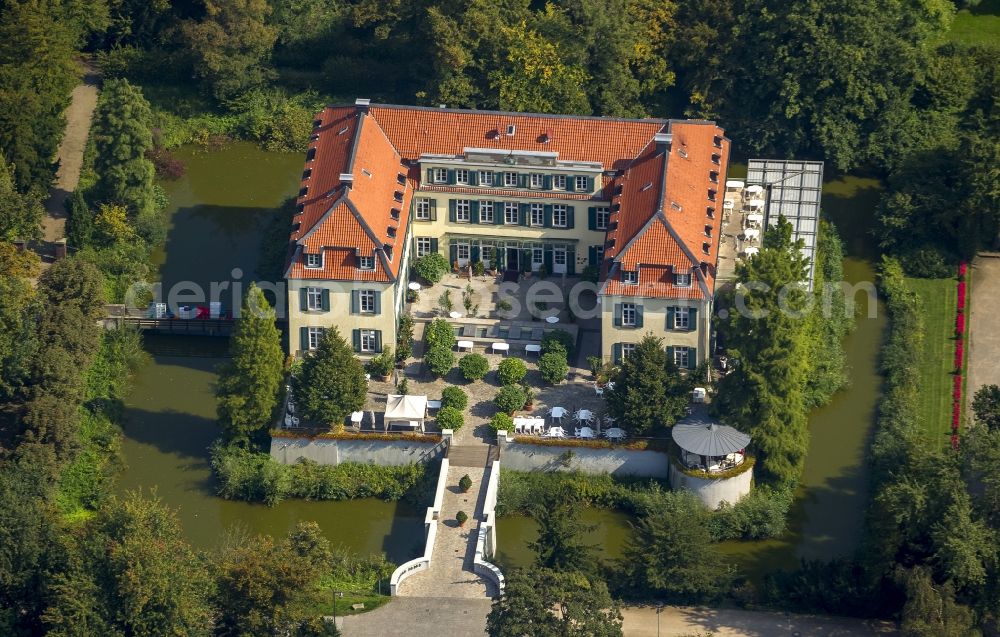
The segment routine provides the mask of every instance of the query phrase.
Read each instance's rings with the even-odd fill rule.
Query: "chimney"
[[[668,133],[656,133],[654,136],[654,141],[659,152],[665,152],[672,143],[672,134]]]
[[[371,100],[366,98],[357,98],[355,104],[355,105],[359,110],[363,112],[367,112],[369,108]]]
[[[340,173],[339,178],[342,184],[349,188],[353,185],[353,173]]]

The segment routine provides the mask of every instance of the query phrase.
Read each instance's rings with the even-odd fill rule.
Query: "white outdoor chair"
[[[601,387],[595,384],[594,388],[595,390],[595,394],[598,396],[603,396],[604,392],[604,388]]]
[[[579,438],[581,437],[581,429],[578,427],[574,429],[574,437]]]

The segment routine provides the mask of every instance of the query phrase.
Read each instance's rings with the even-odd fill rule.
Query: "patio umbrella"
[[[672,429],[672,437],[681,449],[698,455],[718,457],[739,451],[749,445],[751,437],[729,426],[718,423],[713,420],[702,417],[692,417],[676,423]]]

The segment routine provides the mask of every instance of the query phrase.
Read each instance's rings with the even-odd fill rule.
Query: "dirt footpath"
[[[623,610],[623,632],[626,637],[699,637],[706,635],[717,637],[778,637],[782,636],[813,637],[848,637],[896,634],[894,627],[886,622],[871,622],[859,619],[824,616],[798,615],[774,612],[665,606],[659,616],[659,631],[655,607],[629,607]]]
[[[979,256],[970,267],[971,279],[970,320],[967,350],[968,357],[967,386],[968,395],[966,401],[970,417],[972,397],[977,389],[983,385],[994,384],[1000,385],[1000,367],[997,363],[1000,358],[1000,254],[993,256]]]
[[[53,242],[65,237],[65,214],[64,201],[78,186],[83,160],[83,156],[98,95],[98,76],[96,70],[88,64],[84,63],[84,81],[73,90],[70,104],[65,112],[66,128],[58,150],[59,167],[46,204],[47,215],[44,221],[44,238],[46,246],[50,251]]]

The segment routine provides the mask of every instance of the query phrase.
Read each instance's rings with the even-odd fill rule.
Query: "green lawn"
[[[973,45],[992,44],[996,45],[1000,44],[1000,0],[983,0],[979,5],[971,10],[961,10],[955,16],[951,28],[947,36],[948,40],[963,44]]]
[[[919,353],[920,385],[920,412],[928,437],[941,449],[948,444],[951,427],[951,403],[954,355],[955,350],[954,327],[956,309],[956,281],[952,279],[911,279],[906,280],[911,289],[919,295],[924,307],[925,337],[923,351]]]

